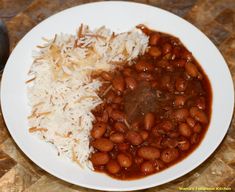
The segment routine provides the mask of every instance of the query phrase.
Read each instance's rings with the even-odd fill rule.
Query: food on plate
[[[29,132],[36,134],[42,139],[53,144],[60,154],[64,155],[86,168],[105,173],[115,178],[124,180],[140,178],[163,170],[186,158],[199,145],[205,134],[210,122],[212,95],[210,83],[206,75],[190,51],[183,45],[179,39],[171,35],[151,30],[141,24],[131,31],[120,33],[115,33],[105,27],[102,27],[92,30],[86,25],[81,25],[76,35],[58,34],[51,39],[43,39],[47,42],[43,46],[38,46],[39,50],[34,54],[34,61],[29,72],[29,77],[27,81],[29,104],[31,108],[31,112],[28,118],[30,128]]]
[[[51,143],[55,146],[59,154],[65,155],[85,168],[88,167],[94,169],[89,159],[89,157],[94,148],[89,146],[90,134],[95,118],[91,111],[97,106],[102,103],[102,99],[98,96],[97,92],[103,83],[97,79],[93,79],[91,75],[100,71],[110,71],[115,69],[117,65],[122,65],[127,62],[130,62],[138,56],[145,53],[148,43],[148,37],[138,29],[134,29],[128,32],[116,34],[105,27],[101,27],[91,31],[87,25],[81,25],[76,35],[62,34],[57,34],[51,39],[44,39],[45,44],[38,46],[38,50],[34,52],[34,61],[29,71],[27,84],[29,104],[31,108],[31,112],[28,118],[30,132],[38,135],[41,139]],[[99,137],[101,129],[107,129],[102,125],[98,125],[96,129],[91,132],[94,137]]]
[[[115,70],[107,72],[102,72],[94,77],[103,82],[99,89],[98,94],[102,101],[96,108],[92,110],[95,119],[91,133],[91,145],[94,149],[92,156],[102,153],[107,158],[99,159],[90,158],[96,171],[104,172],[115,178],[124,180],[140,178],[163,170],[173,165],[188,156],[200,143],[204,136],[210,121],[212,94],[209,80],[204,72],[193,56],[177,38],[171,35],[159,32],[153,31],[143,26],[138,26],[149,38],[149,44],[145,54],[139,56],[130,63],[127,62],[123,65]]]

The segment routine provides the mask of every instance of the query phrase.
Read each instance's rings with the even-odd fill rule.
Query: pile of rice
[[[146,51],[148,44],[148,37],[137,28],[125,33],[115,34],[110,30],[104,27],[99,28],[91,31],[88,26],[81,25],[76,35],[64,34],[57,34],[54,38],[49,40],[44,38],[45,43],[34,53],[34,61],[30,69],[27,82],[28,88],[28,96],[31,113],[28,117],[29,127],[29,132],[36,134],[42,139],[54,145],[60,154],[66,156],[79,164],[83,167],[93,168],[89,160],[89,156],[93,149],[89,144],[90,131],[92,128],[92,124],[95,118],[90,111],[103,102],[96,93],[102,83],[99,80],[91,78],[91,73],[98,70],[107,71],[113,70],[118,65],[125,62],[129,62]]]

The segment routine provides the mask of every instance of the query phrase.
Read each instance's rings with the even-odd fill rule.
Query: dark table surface
[[[235,80],[235,0],[134,0],[134,2],[138,2],[156,6],[174,13],[187,20],[196,26],[210,38],[221,52],[225,58],[234,80]],[[92,190],[72,185],[54,177],[42,170],[28,159],[20,150],[14,142],[8,132],[0,112],[0,192],[72,192],[79,191],[83,192]],[[193,171],[178,179],[164,185],[148,189],[141,191],[147,191],[152,192],[156,191],[165,192],[174,192],[179,190],[179,187],[208,187],[205,189],[217,187],[230,187],[231,191],[235,191],[235,122],[233,117],[233,119],[227,135],[222,143],[209,159]],[[42,20],[55,13],[64,9],[84,3],[95,2],[91,0],[0,0],[0,18],[5,21],[7,27],[9,32],[10,42],[10,49],[12,50],[19,40],[33,27]]]

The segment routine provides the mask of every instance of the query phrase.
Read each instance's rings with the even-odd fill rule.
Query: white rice
[[[30,69],[27,83],[28,87],[28,96],[31,113],[28,118],[29,126],[29,131],[37,135],[42,139],[53,144],[61,155],[66,156],[79,164],[83,167],[93,168],[91,163],[88,158],[93,149],[89,145],[90,129],[91,131],[94,117],[90,111],[103,102],[96,93],[101,85],[100,80],[92,80],[90,76],[91,72],[95,70],[102,70],[109,71],[114,69],[117,64],[130,61],[139,55],[144,54],[148,44],[148,37],[136,28],[131,31],[119,34],[115,34],[108,29],[104,27],[99,28],[92,31],[86,26],[81,26],[76,35],[60,34],[49,40],[45,39],[45,44],[37,47],[40,49],[34,52],[34,61]]]

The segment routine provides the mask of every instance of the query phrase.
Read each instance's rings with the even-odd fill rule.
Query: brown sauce
[[[96,171],[104,172],[115,178],[125,180],[136,179],[159,172],[177,163],[185,158],[193,152],[200,144],[208,128],[211,114],[212,96],[211,86],[208,78],[194,57],[184,46],[179,39],[171,35],[154,31],[140,25],[141,30],[149,36],[149,44],[150,48],[146,54],[136,59],[133,65],[127,65],[111,73],[103,72],[100,75],[100,79],[105,82],[101,88],[99,94],[104,102],[95,109],[93,113],[96,118],[91,133],[91,144],[95,150],[90,159]]]

